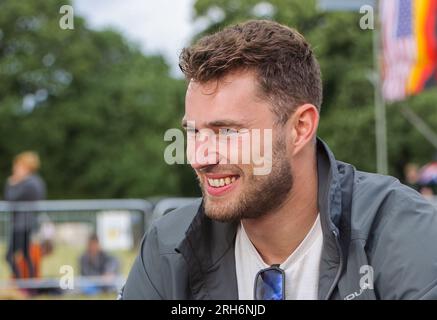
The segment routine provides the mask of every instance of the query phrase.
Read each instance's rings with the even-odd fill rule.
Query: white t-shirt
[[[285,272],[285,298],[288,300],[317,300],[318,294],[319,268],[323,242],[323,238],[319,215],[318,215],[314,224],[304,239],[295,251],[280,266]],[[236,271],[237,277],[239,300],[254,300],[254,285],[256,274],[262,269],[270,267],[263,260],[252,243],[249,239],[241,222],[236,235],[235,251]]]

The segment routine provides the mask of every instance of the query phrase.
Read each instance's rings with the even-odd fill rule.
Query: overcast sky
[[[192,22],[192,9],[194,0],[110,0],[74,0],[73,5],[75,13],[85,17],[90,27],[95,29],[110,26],[122,32],[125,36],[138,43],[144,52],[162,53],[171,65],[174,74],[178,74],[177,64],[179,52],[189,41],[194,32],[195,27]]]

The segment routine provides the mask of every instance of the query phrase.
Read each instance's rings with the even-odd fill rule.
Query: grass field
[[[72,247],[64,245],[57,245],[49,256],[43,257],[41,269],[42,277],[53,278],[59,278],[63,275],[60,272],[60,267],[64,265],[69,265],[73,267],[75,274],[79,275],[79,270],[78,261],[80,256],[84,250],[83,248]],[[31,298],[33,299],[116,299],[116,293],[106,293],[97,295],[89,296],[74,294],[52,295],[40,295]],[[120,262],[121,274],[126,277],[129,271],[137,253],[136,249],[129,251],[118,251],[110,252],[110,254],[118,258]],[[11,273],[9,267],[6,262],[5,257],[6,246],[5,243],[0,243],[0,281],[3,281],[11,279]],[[15,293],[10,292],[13,298],[22,298],[19,294],[15,297]]]

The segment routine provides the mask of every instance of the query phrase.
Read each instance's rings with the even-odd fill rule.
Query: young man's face
[[[285,133],[281,125],[275,125],[275,117],[268,102],[260,98],[254,74],[247,72],[229,74],[223,80],[204,83],[190,82],[186,96],[186,110],[183,122],[188,124],[189,140],[194,147],[187,150],[189,160],[198,177],[204,198],[205,213],[211,218],[222,221],[230,221],[245,218],[256,218],[280,206],[288,195],[292,187],[292,176]],[[208,128],[213,135],[205,139],[204,130]],[[190,124],[195,123],[196,136]],[[247,157],[243,161],[243,153]],[[249,154],[250,162],[246,161]],[[265,169],[256,171],[261,167]]]

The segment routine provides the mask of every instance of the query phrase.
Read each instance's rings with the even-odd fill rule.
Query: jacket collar
[[[318,197],[318,204],[323,234],[323,247],[320,265],[318,298],[321,300],[330,298],[343,271],[347,257],[350,240],[350,224],[351,206],[355,169],[350,165],[336,160],[333,154],[325,143],[319,138],[317,144]]]
[[[182,254],[186,260],[189,274],[188,277],[193,299],[198,300],[210,299],[219,300],[238,300],[238,294],[237,282],[235,269],[234,242],[238,224],[236,223],[224,223],[212,220],[204,214],[203,201],[196,215],[186,233],[186,237],[180,244],[176,250]]]
[[[235,267],[234,244],[238,223],[223,223],[212,220],[205,215],[202,202],[196,215],[186,233],[185,237],[176,250],[181,253],[187,262],[189,275],[189,283],[194,299],[224,299],[234,300],[238,299],[238,291]],[[347,253],[349,219],[342,217],[342,208],[350,207],[351,189],[351,179],[347,179],[349,185],[342,182],[346,176],[350,178],[353,173],[350,166],[339,166],[332,153],[324,142],[318,138],[317,143],[318,198],[318,203],[324,240],[320,269],[319,288],[319,299],[326,299],[330,297],[341,273],[344,264],[342,262]],[[341,234],[340,230],[347,230]]]

